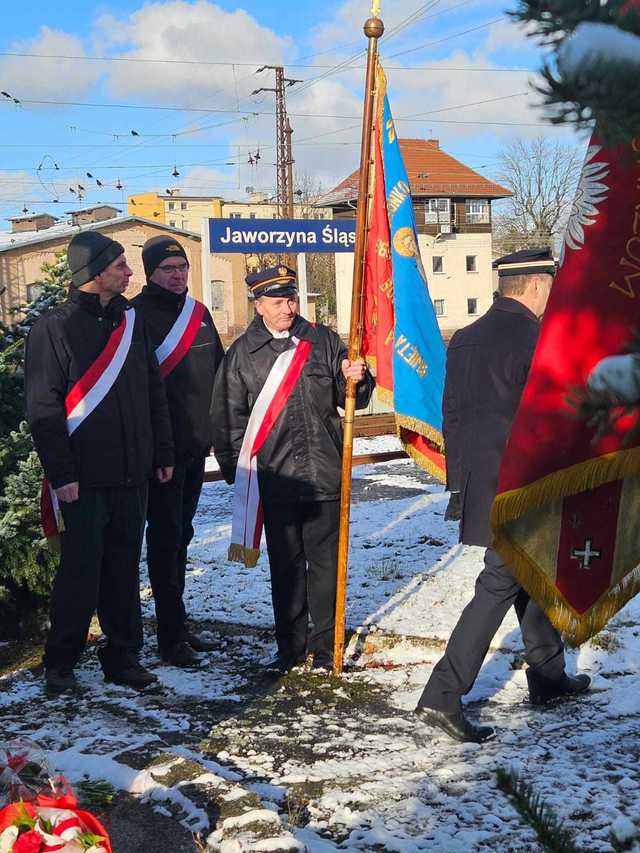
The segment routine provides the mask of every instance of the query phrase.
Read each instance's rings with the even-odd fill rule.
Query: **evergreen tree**
[[[26,337],[33,323],[47,310],[65,299],[70,279],[65,252],[58,254],[54,263],[42,265],[43,280],[38,282],[39,293],[31,303],[16,310],[21,317],[9,327],[0,327],[0,638],[14,635],[19,629],[26,630],[33,628],[48,599],[55,566],[54,555],[48,550],[39,525],[39,498],[42,470],[24,416],[24,353]]]
[[[581,129],[591,128],[595,124],[599,133],[607,143],[626,142],[640,132],[640,88],[636,85],[640,64],[640,0],[521,0],[514,17],[533,26],[534,34],[553,49],[553,61],[544,65],[542,72],[545,84],[537,88],[545,97],[552,123],[570,123]]]

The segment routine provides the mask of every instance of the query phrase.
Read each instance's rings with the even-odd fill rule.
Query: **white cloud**
[[[98,40],[103,33],[106,42],[126,43],[130,48],[116,55],[130,59],[146,57],[165,60],[167,64],[155,63],[111,63],[109,85],[114,94],[119,97],[135,96],[188,106],[224,106],[233,108],[261,83],[252,70],[242,67],[175,63],[179,59],[210,61],[238,60],[244,62],[256,56],[257,62],[282,63],[285,56],[290,55],[293,45],[289,38],[276,35],[273,30],[259,25],[254,18],[240,8],[231,13],[206,0],[193,3],[185,0],[176,0],[168,3],[149,3],[122,21],[109,15],[98,20]]]
[[[502,50],[516,51],[520,53],[538,53],[535,39],[530,37],[535,28],[533,24],[521,24],[506,18],[494,24],[488,30],[484,49],[491,54]],[[523,62],[532,57],[528,56],[521,61]]]
[[[69,60],[11,56],[0,59],[0,77],[3,89],[19,99],[61,99],[68,100],[87,92],[99,78],[102,72],[98,63],[81,60]],[[31,39],[13,42],[9,50],[16,53],[30,53],[63,56],[81,56],[86,55],[81,41],[72,34],[42,26],[38,35]]]

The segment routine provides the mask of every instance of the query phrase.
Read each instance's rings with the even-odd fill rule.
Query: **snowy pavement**
[[[187,608],[202,628],[209,628],[217,646],[196,671],[181,671],[160,664],[150,625],[143,660],[160,678],[160,686],[143,694],[103,683],[93,649],[88,651],[78,672],[83,691],[76,697],[44,701],[41,679],[27,670],[0,679],[0,713],[3,735],[27,734],[47,749],[51,764],[73,782],[85,777],[107,780],[149,802],[159,815],[201,835],[207,850],[236,851],[437,851],[542,851],[535,834],[496,785],[496,768],[517,769],[564,822],[581,852],[612,851],[612,828],[621,838],[629,825],[640,829],[640,730],[639,603],[631,602],[596,639],[568,655],[570,668],[590,673],[594,690],[584,698],[540,711],[528,706],[517,623],[511,615],[506,619],[468,701],[470,716],[496,726],[498,738],[484,745],[459,745],[418,725],[411,711],[471,590],[481,565],[482,551],[456,545],[456,525],[443,520],[448,495],[407,460],[355,468],[349,584],[348,625],[354,630],[343,680],[301,669],[278,681],[266,676],[261,664],[274,650],[266,556],[251,570],[226,563],[232,491],[222,483],[206,484],[198,513],[187,584]],[[147,583],[143,580],[146,617],[154,616]],[[135,850],[168,851],[161,841]],[[114,853],[132,853],[126,843]]]

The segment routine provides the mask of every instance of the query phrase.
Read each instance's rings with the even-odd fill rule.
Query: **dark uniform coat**
[[[459,541],[470,545],[491,546],[491,534],[489,522],[491,506],[496,492],[501,459],[527,377],[539,331],[539,322],[530,310],[515,299],[500,296],[483,317],[454,334],[448,347],[444,401],[444,432],[449,490],[461,492],[462,515]]]
[[[346,348],[337,334],[323,325],[313,325],[298,315],[290,331],[291,335],[312,342],[312,348],[301,375],[282,413],[258,455],[258,470],[262,500],[279,503],[338,500],[340,492],[342,429],[337,407],[344,405],[346,383],[341,368],[341,361],[348,356]],[[214,451],[225,480],[232,484],[244,434],[252,408],[278,355],[292,344],[290,338],[274,339],[258,315],[245,332],[229,349],[216,378],[213,409]],[[368,405],[375,383],[368,373],[357,389],[357,408]]]
[[[136,313],[130,349],[118,375],[101,402],[69,437],[67,430],[65,396],[99,356],[126,311],[132,310],[126,298],[116,295],[103,308],[98,295],[72,288],[66,302],[43,315],[34,325],[27,339],[25,366],[27,415],[34,441],[46,475],[54,489],[79,481],[79,496],[75,501],[62,503],[61,558],[51,597],[51,627],[45,649],[45,667],[74,667],[81,655],[92,615],[97,608],[100,624],[109,642],[98,653],[106,674],[122,671],[143,644],[138,570],[147,498],[147,484],[154,468],[174,465],[174,452],[167,401],[153,346],[141,317]]]
[[[164,379],[172,425],[177,458],[208,455],[212,445],[210,411],[215,373],[224,355],[223,347],[209,311],[205,309],[200,328],[188,352],[179,363]],[[132,305],[140,311],[148,328],[149,334],[156,348],[163,342],[183,308],[187,293],[176,294],[153,283],[148,283],[132,301]]]

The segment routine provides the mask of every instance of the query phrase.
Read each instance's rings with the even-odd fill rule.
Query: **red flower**
[[[13,853],[38,853],[41,851],[43,843],[43,839],[41,835],[34,830],[28,832],[20,835],[14,844],[13,849]]]

